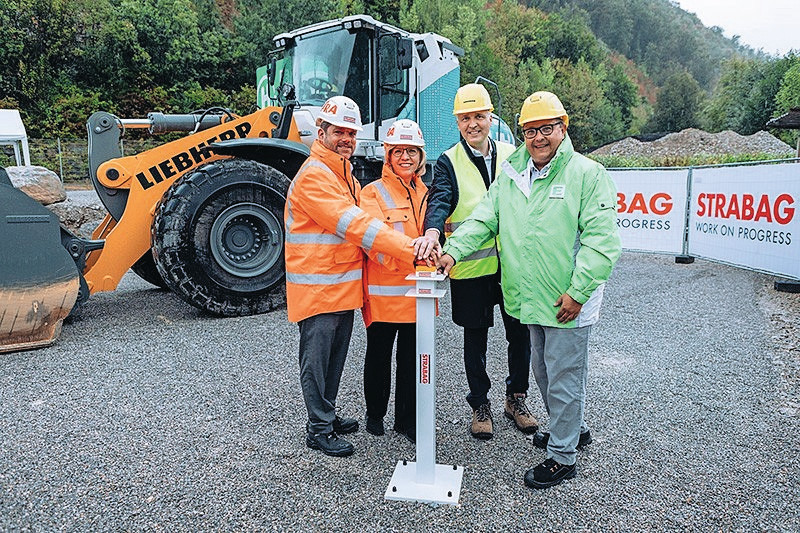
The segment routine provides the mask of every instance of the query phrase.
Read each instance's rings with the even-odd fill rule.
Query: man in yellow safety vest
[[[494,321],[494,306],[499,304],[508,343],[508,369],[504,413],[522,433],[535,433],[539,425],[526,406],[530,360],[530,340],[527,328],[506,313],[503,306],[496,239],[490,239],[477,251],[459,262],[450,272],[450,288],[453,321],[464,329],[464,364],[470,391],[466,399],[474,411],[469,433],[477,439],[490,439],[493,435],[493,423],[488,395],[490,380],[486,371],[488,332]],[[499,166],[516,148],[512,145],[490,139],[493,106],[486,88],[479,84],[467,84],[457,91],[453,111],[461,137],[460,141],[441,155],[435,166],[424,226],[427,246],[432,247],[454,231],[469,215],[485,194],[498,173]]]

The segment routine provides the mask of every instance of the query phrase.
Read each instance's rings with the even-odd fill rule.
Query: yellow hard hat
[[[527,97],[523,103],[520,113],[518,124],[521,126],[529,122],[547,119],[560,118],[563,120],[565,127],[569,125],[569,118],[562,103],[556,95],[550,92],[544,91],[538,91]]]
[[[493,107],[490,96],[484,86],[476,83],[471,83],[463,86],[459,88],[455,96],[453,114],[455,115],[479,111],[492,111]]]

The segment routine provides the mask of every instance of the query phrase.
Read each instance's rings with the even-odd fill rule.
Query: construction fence
[[[800,281],[800,215],[797,211],[800,196],[800,158],[774,161],[677,168],[652,168],[608,169],[617,186],[618,224],[623,247],[627,250],[692,256]]]
[[[56,139],[29,139],[29,146],[32,165],[44,167],[58,174],[64,182],[88,182],[88,143],[86,139]],[[121,139],[121,146],[124,155],[134,155],[164,143],[164,137],[159,138],[131,139]],[[12,147],[0,147],[0,167],[16,165]]]

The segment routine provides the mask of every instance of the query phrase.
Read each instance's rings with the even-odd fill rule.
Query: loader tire
[[[169,288],[190,304],[214,314],[226,316],[239,316],[263,313],[285,304],[283,285],[285,270],[283,257],[284,243],[283,209],[290,180],[275,168],[253,161],[230,159],[209,164],[184,177],[167,192],[157,210],[152,229],[153,256],[159,273]]]
[[[167,289],[167,286],[158,270],[153,257],[152,251],[148,250],[131,268],[139,277],[151,284],[162,289]]]

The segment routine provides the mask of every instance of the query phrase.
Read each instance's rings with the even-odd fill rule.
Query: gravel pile
[[[768,153],[780,156],[793,153],[792,147],[765,131],[760,131],[752,135],[744,136],[729,130],[716,133],[710,133],[697,129],[689,128],[677,133],[672,133],[651,142],[642,142],[631,137],[603,146],[592,152],[592,155],[612,155],[630,157],[662,158],[667,157],[685,157],[704,154],[711,155]]]
[[[188,306],[172,294],[155,289],[129,273],[115,292],[92,295],[80,319],[66,325],[55,347],[0,356],[0,530],[311,531],[365,530],[396,531],[795,531],[800,520],[800,466],[799,295],[774,293],[768,276],[702,261],[676,266],[671,257],[625,253],[606,291],[603,317],[592,333],[586,416],[595,441],[578,455],[578,477],[552,489],[532,492],[522,484],[523,472],[544,458],[501,414],[505,351],[501,327],[491,330],[489,367],[496,436],[489,442],[474,441],[467,433],[469,418],[459,330],[450,322],[449,297],[443,300],[438,321],[437,462],[466,466],[459,507],[383,501],[383,495],[397,460],[414,458],[415,448],[390,430],[385,437],[373,437],[362,429],[351,437],[357,452],[348,459],[329,458],[304,447],[304,409],[297,379],[297,326],[287,322],[285,310],[254,317],[212,318]],[[366,333],[357,322],[338,401],[342,414],[363,419],[362,365]],[[546,423],[540,399],[532,388],[528,406]]]

